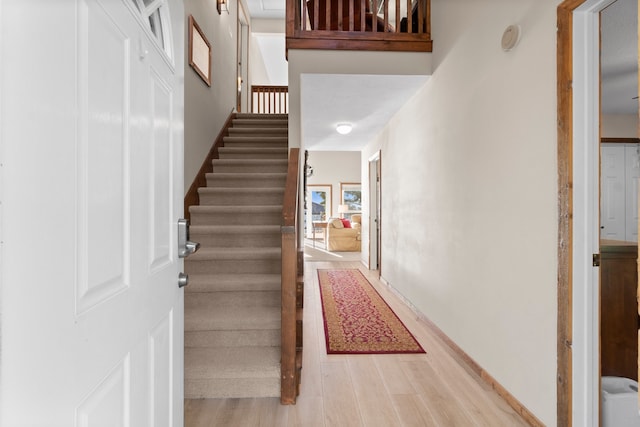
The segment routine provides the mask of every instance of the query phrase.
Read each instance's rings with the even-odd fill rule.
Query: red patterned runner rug
[[[327,354],[371,354],[400,353],[426,353],[397,316],[358,269],[342,269],[340,270],[318,270],[327,350]]]

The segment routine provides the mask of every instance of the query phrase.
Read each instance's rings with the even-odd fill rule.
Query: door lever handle
[[[194,253],[199,249],[200,245],[199,243],[190,241],[189,238],[189,225],[188,220],[184,219],[178,219],[178,253],[180,258],[185,258],[190,255]]]
[[[195,253],[199,248],[200,247],[200,243],[194,242],[188,240],[185,245],[185,254],[188,255]]]

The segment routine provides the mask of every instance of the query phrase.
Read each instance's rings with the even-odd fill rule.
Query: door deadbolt
[[[180,274],[179,272],[178,283],[179,288],[182,288],[188,285],[189,281],[189,279],[188,275],[182,272]]]

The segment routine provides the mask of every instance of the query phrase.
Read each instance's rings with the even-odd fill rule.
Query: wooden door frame
[[[236,88],[236,109],[238,112],[251,113],[250,99],[247,88],[249,88],[249,59],[250,37],[250,24],[242,2],[238,2],[238,10],[236,26],[237,41],[236,52],[236,74],[241,73],[237,75]],[[243,32],[243,26],[247,26],[247,36],[246,41]],[[241,81],[243,73],[246,69],[247,81]],[[244,91],[238,91],[238,86],[242,87],[242,82],[246,86]],[[243,52],[246,56],[247,60],[243,62]],[[246,105],[242,102],[244,97]]]
[[[599,252],[599,174],[596,166],[599,161],[599,66],[596,62],[599,45],[599,11],[615,0],[564,0],[557,8],[557,100],[558,210],[557,363],[557,426],[585,425],[598,426],[599,412],[599,332],[597,322],[600,314],[593,307],[599,303],[599,270],[591,267],[590,254]],[[573,38],[574,31],[585,38]],[[573,288],[573,280],[581,286]],[[574,98],[577,106],[574,112]]]
[[[572,398],[572,260],[572,176],[573,170],[572,166],[573,122],[572,93],[573,64],[572,59],[573,39],[572,35],[573,23],[573,10],[586,0],[566,0],[557,8],[557,121],[558,139],[557,143],[558,165],[558,227],[557,318],[557,426],[571,426]]]

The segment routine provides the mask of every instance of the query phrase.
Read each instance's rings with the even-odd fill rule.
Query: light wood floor
[[[240,426],[302,426],[306,427],[407,426],[521,426],[528,425],[493,390],[468,368],[460,365],[447,346],[407,307],[358,262],[307,262],[305,266],[304,344],[301,392],[296,405],[281,406],[278,399],[213,399],[185,400],[185,427]],[[359,268],[393,309],[426,350],[427,354],[389,355],[327,355],[325,348],[317,269]]]

